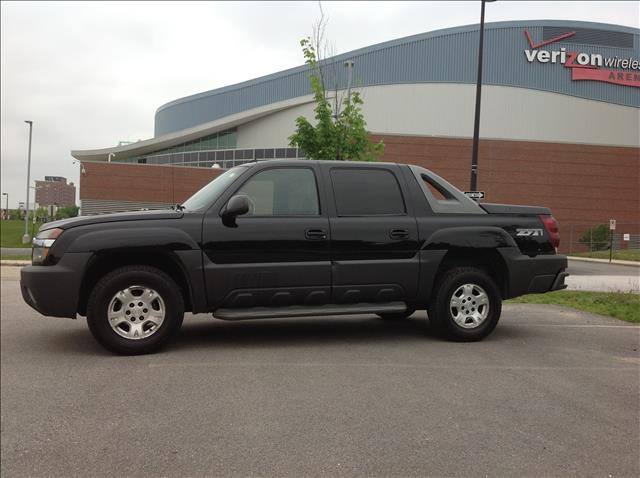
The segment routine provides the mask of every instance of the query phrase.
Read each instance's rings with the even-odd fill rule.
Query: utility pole
[[[483,52],[484,21],[485,11],[485,5],[486,1],[495,1],[493,0],[481,0],[481,13],[479,39],[478,65],[477,70],[476,98],[475,105],[475,113],[473,139],[470,187],[470,191],[476,191],[477,186],[478,166],[478,152],[479,134],[480,120],[481,98],[482,76]]]
[[[26,193],[26,203],[25,226],[25,232],[22,238],[22,243],[25,244],[30,242],[29,227],[28,223],[29,215],[29,204],[30,182],[30,167],[31,157],[32,135],[33,122],[29,120],[25,120],[25,123],[29,124],[29,134],[28,157],[27,182]]]
[[[347,95],[348,101],[350,104],[351,100],[352,76],[354,64],[354,60],[348,60],[344,62],[344,65],[347,69],[348,76],[347,85]]]

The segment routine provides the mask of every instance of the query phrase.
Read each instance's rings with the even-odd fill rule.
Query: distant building
[[[613,217],[619,222],[637,223],[640,200],[640,28],[566,20],[525,20],[485,24],[478,190],[486,192],[486,202],[541,205],[549,207],[563,226],[606,223]],[[314,123],[314,96],[310,88],[308,64],[174,100],[159,107],[155,113],[155,137],[116,147],[71,151],[72,156],[82,162],[80,180],[82,213],[86,215],[146,208],[160,209],[182,202],[225,169],[255,161],[299,158],[304,167],[304,151],[291,146],[289,138],[296,128],[296,119],[302,115]],[[432,170],[465,191],[469,187],[477,76],[479,25],[469,25],[418,34],[369,46],[325,59],[328,86],[342,98],[352,85],[364,99],[363,114],[373,141],[385,141],[382,161],[415,164]],[[193,89],[189,75],[184,75],[185,89]],[[348,67],[353,64],[351,83]]]
[[[76,188],[73,182],[67,183],[67,179],[63,177],[53,176],[46,176],[44,181],[36,180],[36,203],[41,206],[50,206],[54,205],[60,207],[74,206],[76,203]]]

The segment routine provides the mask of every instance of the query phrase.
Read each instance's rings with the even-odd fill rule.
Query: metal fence
[[[561,242],[560,251],[564,253],[573,254],[587,253],[599,251],[613,252],[614,253],[622,251],[640,250],[640,221],[630,222],[616,222],[616,229],[612,231],[609,228],[609,221],[586,224],[560,224]]]

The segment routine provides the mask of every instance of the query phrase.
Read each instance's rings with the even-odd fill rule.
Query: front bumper
[[[507,266],[508,280],[505,290],[505,299],[533,293],[542,293],[565,289],[567,286],[564,281],[569,274],[565,271],[568,265],[567,257],[563,255],[541,255],[530,257],[522,254],[518,248],[500,248],[499,250]]]
[[[20,285],[23,298],[27,304],[43,315],[57,317],[75,318],[79,299],[79,295],[83,272],[91,253],[65,253],[56,265],[48,265],[26,266],[21,269]]]

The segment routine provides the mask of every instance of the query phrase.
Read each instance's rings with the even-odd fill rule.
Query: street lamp
[[[494,1],[496,0],[481,0],[481,14],[479,38],[479,45],[476,92],[475,113],[473,141],[470,186],[470,191],[476,191],[477,184],[478,162],[478,149],[479,137],[480,115],[481,97],[482,75],[483,51],[484,20],[485,8],[485,3]]]
[[[348,60],[344,62],[345,69],[346,68],[347,68],[348,76],[348,80],[347,87],[348,91],[347,96],[349,104],[351,101],[351,95],[352,77],[354,62],[353,60]]]
[[[6,206],[5,211],[6,216],[5,219],[9,219],[8,199],[8,193],[4,192],[1,194],[4,196],[6,196]]]
[[[26,193],[26,203],[25,226],[25,232],[22,238],[22,243],[25,244],[30,241],[30,236],[28,230],[29,201],[30,177],[31,148],[32,142],[32,133],[33,123],[29,120],[25,120],[25,123],[29,124],[29,134],[28,157],[27,184]]]

